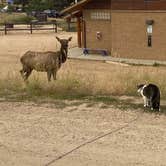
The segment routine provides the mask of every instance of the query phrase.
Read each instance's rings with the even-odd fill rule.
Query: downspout
[[[78,47],[81,48],[81,42],[82,44],[81,39],[81,18],[79,17],[77,17],[77,31],[78,43]]]
[[[84,37],[83,35],[84,39],[84,46],[82,47],[86,48],[87,47],[86,38],[86,23],[84,19],[83,20],[83,33]]]

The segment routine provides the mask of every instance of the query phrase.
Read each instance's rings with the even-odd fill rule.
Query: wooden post
[[[70,32],[71,28],[70,24],[71,26],[71,18],[67,18],[67,23],[68,29],[66,30]]]
[[[7,34],[7,23],[5,23],[5,29],[4,27],[5,33],[6,36]]]
[[[68,29],[69,33],[71,29],[70,25],[70,21],[67,21]]]
[[[86,44],[86,23],[84,19],[82,22],[82,35],[83,47],[86,48],[87,47]]]
[[[82,41],[80,40],[82,40],[81,37],[81,18],[79,17],[77,17],[77,33],[78,45],[79,49],[82,45]]]
[[[58,31],[58,30],[57,27],[58,29],[57,23],[55,20],[55,33],[59,32]]]
[[[32,21],[30,24],[30,32],[32,35]]]

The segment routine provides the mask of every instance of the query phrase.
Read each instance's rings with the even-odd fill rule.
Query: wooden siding
[[[104,9],[121,10],[166,10],[166,0],[93,0],[87,4],[84,8],[87,9]]]
[[[111,7],[111,1],[109,0],[92,0],[92,1],[88,3],[85,7],[85,9],[110,9]]]
[[[112,2],[111,6],[112,10],[166,10],[166,0],[112,0]]]

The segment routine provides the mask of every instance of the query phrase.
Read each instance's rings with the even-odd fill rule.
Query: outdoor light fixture
[[[153,25],[154,24],[154,20],[146,20],[146,24],[149,25]]]
[[[97,40],[101,40],[102,38],[102,34],[99,30],[97,33],[96,31],[96,38]]]
[[[147,25],[147,33],[148,35],[152,35],[153,27],[152,25]]]
[[[152,45],[152,36],[153,28],[154,20],[146,20],[147,29],[148,41],[148,47],[151,47]]]

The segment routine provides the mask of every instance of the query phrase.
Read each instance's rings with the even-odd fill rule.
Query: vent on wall
[[[94,20],[110,20],[111,18],[110,12],[99,11],[97,12],[91,12],[91,19]]]

